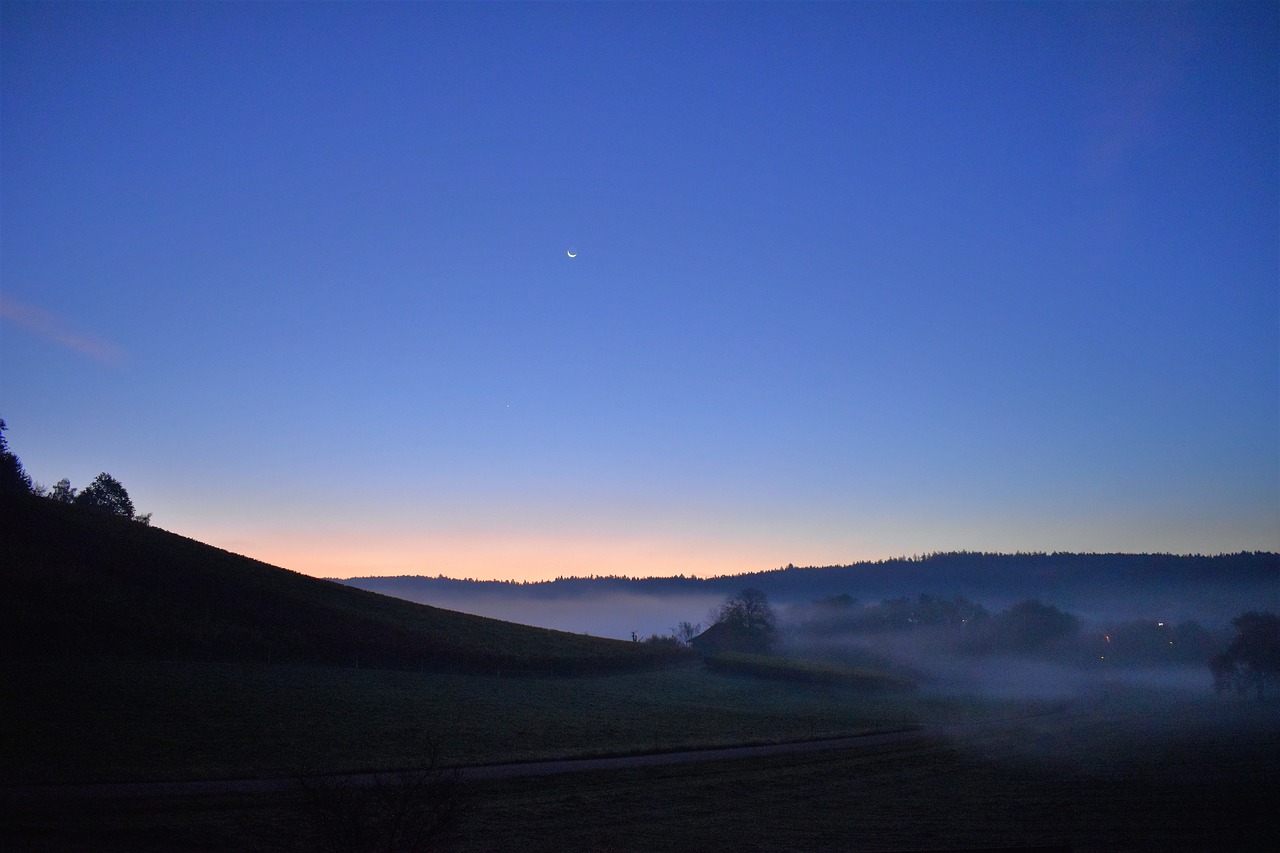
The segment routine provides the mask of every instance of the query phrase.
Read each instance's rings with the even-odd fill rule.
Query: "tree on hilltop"
[[[50,488],[47,497],[55,502],[66,503],[73,503],[77,495],[77,489],[71,485],[70,481],[66,478],[62,478]]]
[[[102,472],[86,487],[73,498],[75,504],[96,512],[133,519],[135,514],[134,506],[124,486],[117,480],[106,472]]]
[[[31,478],[16,455],[9,451],[7,441],[4,437],[4,431],[8,428],[4,421],[0,418],[0,490],[7,492],[32,492],[32,482]]]
[[[7,429],[7,423],[0,417],[0,493],[28,493],[60,503],[71,504],[97,512],[128,518],[146,525],[150,524],[152,513],[135,515],[135,509],[126,489],[119,481],[105,472],[100,473],[88,487],[78,493],[67,478],[62,478],[50,488],[34,483],[17,456],[10,451],[4,433]]]
[[[764,592],[754,588],[746,588],[737,595],[728,597],[721,606],[715,619],[716,623],[729,622],[734,623],[749,631],[772,634],[776,627],[776,618]]]
[[[748,588],[738,594],[727,598],[723,604],[711,614],[713,623],[711,628],[701,636],[710,640],[709,634],[715,638],[715,645],[721,646],[723,650],[733,650],[766,653],[772,648],[776,632],[776,617],[764,593],[758,589]]]

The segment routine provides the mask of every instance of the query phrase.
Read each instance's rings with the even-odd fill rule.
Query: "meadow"
[[[452,850],[788,850],[950,850],[984,848],[1055,848],[1079,851],[1267,849],[1274,834],[1274,804],[1280,794],[1280,728],[1275,706],[1263,709],[1165,696],[1112,696],[1055,713],[1016,718],[999,726],[940,732],[937,737],[874,748],[600,775],[595,778],[562,777],[546,782],[515,782],[487,791]]]
[[[24,736],[5,738],[0,762],[5,783],[94,782],[286,776],[300,772],[347,772],[412,766],[430,741],[438,745],[444,762],[457,765],[620,754],[839,736],[918,724],[923,705],[835,683],[802,683],[744,678],[710,672],[696,663],[665,670],[576,677],[471,675],[267,664],[102,660],[70,665],[11,661],[0,666],[6,688],[0,695],[0,727]]]
[[[922,850],[1004,848],[1092,851],[1268,849],[1280,787],[1280,708],[1271,704],[1125,688],[1040,706],[912,695],[886,700],[879,712],[913,710],[933,725],[923,737],[806,754],[461,783],[464,810],[452,832],[430,848],[453,851]],[[299,792],[23,800],[5,830],[10,850],[299,850],[297,827],[315,818]],[[751,678],[713,676],[690,698],[718,696],[770,731],[786,730],[785,701]],[[557,691],[534,688],[536,706]],[[572,678],[560,690],[592,689]],[[584,720],[590,729],[612,738],[600,724]],[[518,689],[524,679],[505,682]]]

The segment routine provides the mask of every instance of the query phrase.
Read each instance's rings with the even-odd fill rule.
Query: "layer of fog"
[[[789,618],[795,609],[785,603],[775,604],[779,618],[778,653],[799,657],[883,668],[914,677],[925,691],[1009,698],[1049,699],[1074,697],[1116,686],[1138,687],[1202,695],[1212,692],[1212,679],[1206,663],[1157,665],[1123,664],[1077,658],[1068,662],[1007,654],[960,654],[928,631],[849,635],[818,640],[803,634]],[[502,620],[580,634],[625,640],[672,635],[682,621],[708,628],[723,595],[648,595],[616,593],[554,600],[518,596],[436,596],[422,603]],[[1081,635],[1101,634],[1105,625],[1148,616],[1112,607],[1106,619],[1082,619]],[[1222,631],[1226,620],[1216,613],[1210,624]],[[1014,603],[989,602],[993,613]],[[1179,616],[1194,615],[1194,608],[1179,608]]]
[[[1240,614],[1237,590],[1214,589],[1199,600],[1156,600],[1135,596],[1104,601],[1079,594],[1062,603],[1045,599],[1080,620],[1080,634],[1071,653],[1018,655],[996,648],[977,652],[958,649],[955,634],[928,628],[871,632],[839,630],[824,635],[805,628],[806,617],[815,616],[814,601],[773,601],[779,625],[777,652],[788,656],[888,670],[913,678],[925,691],[1037,699],[1066,698],[1122,685],[1203,695],[1213,692],[1206,659],[1173,663],[1083,653],[1105,633],[1133,620],[1168,625],[1195,619],[1224,647],[1231,634],[1230,619]],[[518,587],[494,593],[469,594],[439,589],[408,596],[421,603],[521,624],[621,640],[673,635],[683,622],[709,628],[713,612],[724,602],[723,594],[646,594],[611,591],[548,599],[545,595],[523,594]],[[977,602],[994,615],[1017,603],[1012,599],[986,598]],[[881,603],[868,600],[853,606],[850,614]]]
[[[436,595],[418,597],[418,602],[442,608],[533,626],[612,639],[648,638],[653,635],[671,636],[682,622],[709,627],[708,613],[724,599],[718,595],[665,596],[610,594],[551,600],[520,595],[515,592],[501,596],[460,596]]]
[[[892,671],[912,678],[927,692],[997,698],[1046,700],[1074,698],[1120,686],[1203,695],[1212,691],[1212,678],[1207,664],[1190,663],[1154,664],[1114,664],[1102,659],[1065,661],[1002,653],[966,654],[947,650],[932,632],[923,631],[916,635],[887,633],[818,639],[783,630],[778,651],[791,656]]]

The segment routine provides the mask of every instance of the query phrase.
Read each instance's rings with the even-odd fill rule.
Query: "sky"
[[[417,574],[532,581],[566,575],[716,575],[954,550],[1225,552],[1280,549],[1280,9],[1275,3],[590,3],[4,3],[0,7],[0,399],[11,448],[40,483],[112,473],[157,526],[307,574],[330,577]]]

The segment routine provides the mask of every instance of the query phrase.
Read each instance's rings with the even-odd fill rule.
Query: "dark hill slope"
[[[600,639],[514,624],[411,603],[281,569],[155,528],[26,495],[0,496],[0,655],[7,659],[101,656],[205,660],[287,661],[350,666],[499,671],[583,673],[660,666],[672,659],[670,653],[650,645]]]

